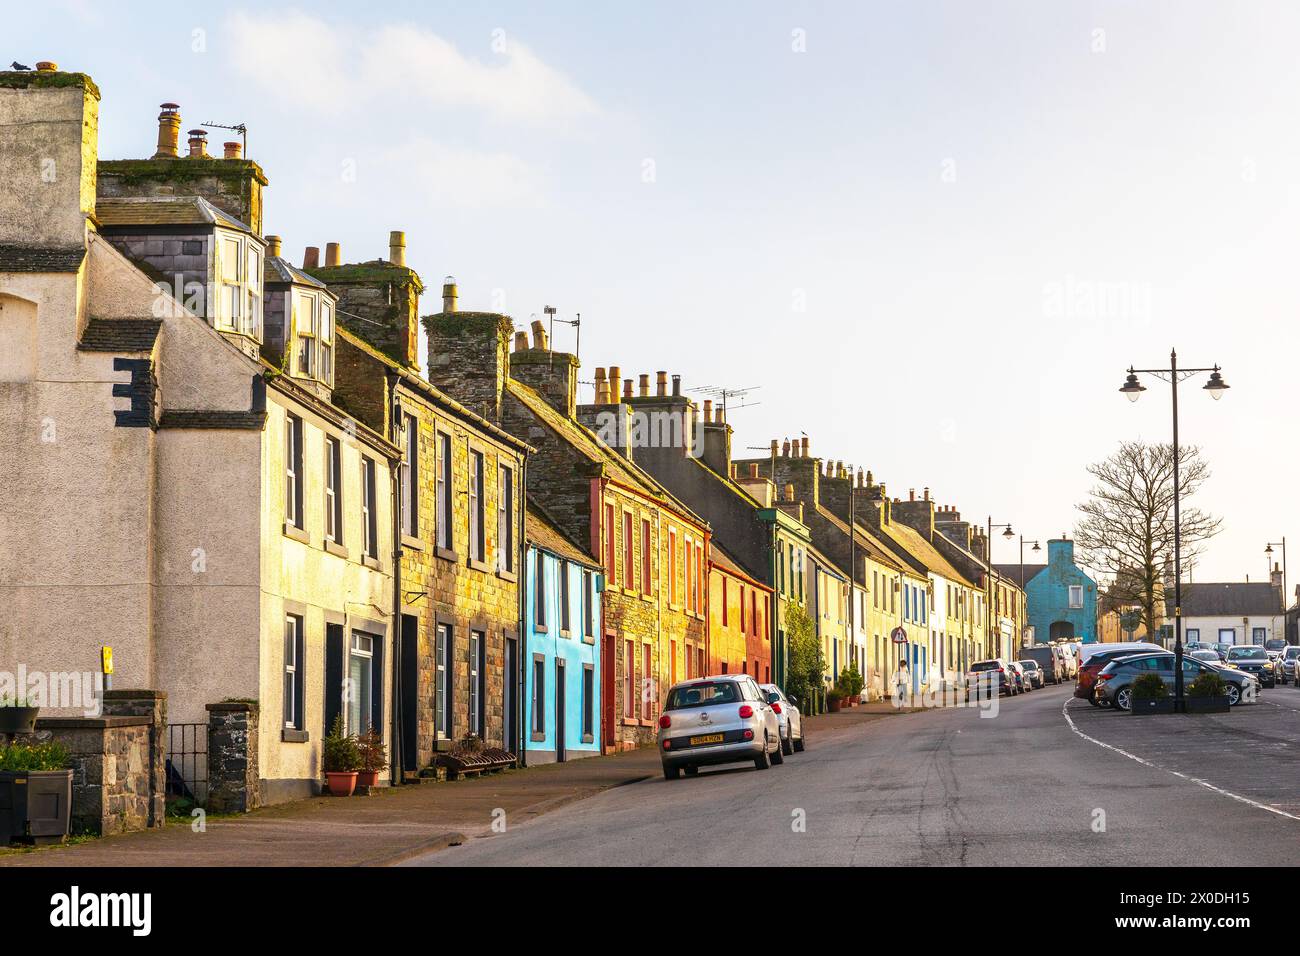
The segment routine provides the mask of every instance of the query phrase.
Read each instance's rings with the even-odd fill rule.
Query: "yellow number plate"
[[[690,738],[690,745],[699,745],[723,742],[724,736],[722,733],[713,734],[698,736],[694,736]]]

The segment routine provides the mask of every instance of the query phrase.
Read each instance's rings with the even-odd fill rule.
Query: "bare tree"
[[[1107,594],[1118,603],[1130,603],[1141,607],[1141,620],[1150,635],[1157,634],[1163,621],[1157,610],[1162,601],[1164,572],[1172,563],[1174,540],[1174,445],[1134,442],[1122,442],[1118,450],[1105,460],[1087,467],[1096,481],[1088,500],[1076,506],[1081,515],[1073,533],[1082,564],[1114,578]],[[1205,542],[1219,532],[1222,521],[1187,504],[1211,473],[1198,447],[1183,445],[1179,453],[1181,554],[1185,562],[1199,554]]]

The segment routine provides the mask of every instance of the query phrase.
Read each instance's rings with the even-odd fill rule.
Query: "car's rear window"
[[[995,660],[979,661],[971,665],[971,671],[978,671],[995,670],[999,669],[999,662]]]
[[[665,709],[670,710],[709,706],[740,701],[741,695],[737,684],[732,681],[718,681],[716,682],[702,682],[673,688],[669,693]]]
[[[1273,640],[1266,641],[1264,646],[1268,650],[1281,650],[1287,646],[1286,641],[1281,639],[1271,639]]]
[[[1038,669],[1039,665],[1037,661],[1032,659],[1028,659],[1017,662],[1028,669]]]

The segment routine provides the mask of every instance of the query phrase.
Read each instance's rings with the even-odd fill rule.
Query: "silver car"
[[[1045,687],[1045,675],[1037,660],[1031,659],[1024,659],[1016,662],[1025,672],[1026,684],[1029,689],[1040,689]]]
[[[761,684],[760,689],[765,695],[768,702],[777,715],[779,727],[782,753],[787,756],[805,750],[801,713],[794,700],[786,696],[780,688],[773,684]]]
[[[665,779],[677,779],[683,769],[690,775],[697,773],[700,766],[751,761],[761,771],[784,761],[778,715],[754,679],[747,675],[720,675],[677,683],[669,690],[659,722],[658,742]]]
[[[1300,686],[1300,646],[1291,645],[1286,648],[1281,657],[1281,677],[1283,684],[1289,680]]]

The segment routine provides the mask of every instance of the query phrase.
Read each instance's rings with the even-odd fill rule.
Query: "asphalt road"
[[[947,709],[894,717],[818,734],[806,751],[767,771],[723,768],[671,782],[658,778],[614,789],[521,825],[409,861],[404,865],[594,865],[605,866],[791,864],[872,865],[1076,865],[1295,864],[1300,855],[1300,691],[1288,686],[1264,692],[1261,703],[1223,717],[1136,717],[1100,711],[1070,697],[1073,684],[1003,700],[997,717],[983,719],[975,709]]]

